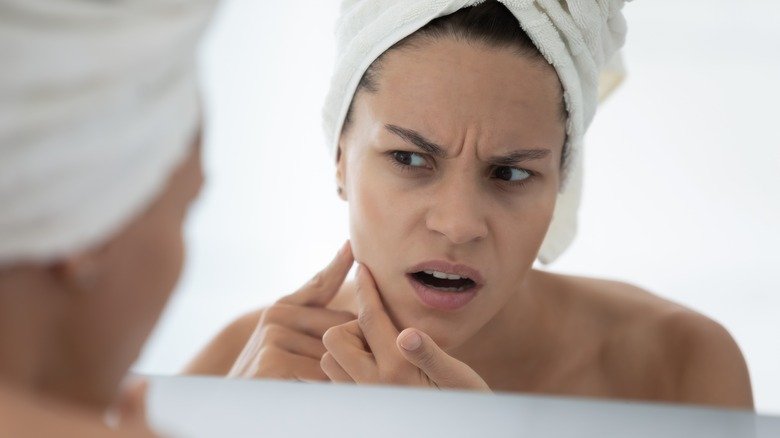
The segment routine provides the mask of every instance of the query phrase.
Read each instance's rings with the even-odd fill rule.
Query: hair
[[[410,46],[414,47],[417,42],[428,42],[446,39],[483,44],[495,48],[511,49],[518,55],[537,62],[541,65],[548,66],[550,65],[520,25],[519,21],[506,6],[495,0],[488,0],[480,4],[464,8],[449,15],[434,19],[421,28],[392,46],[371,63],[362,76],[355,91],[342,127],[342,133],[347,130],[352,121],[355,99],[360,91],[375,93],[379,90],[378,78],[384,58],[389,52]],[[566,121],[568,117],[565,101],[561,97],[560,108],[561,121]],[[562,167],[568,152],[564,149],[561,161]]]

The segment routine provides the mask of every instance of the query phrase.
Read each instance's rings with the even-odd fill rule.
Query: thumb
[[[491,391],[485,381],[472,369],[467,365],[449,355],[443,350],[426,334],[414,328],[407,328],[400,333],[396,340],[398,348],[403,356],[411,363],[416,366],[422,371],[440,388],[453,388],[470,389],[482,391]]]

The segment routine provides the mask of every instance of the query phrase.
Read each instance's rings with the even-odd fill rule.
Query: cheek
[[[394,253],[392,244],[402,238],[399,224],[403,212],[397,207],[399,194],[396,190],[391,190],[385,176],[377,169],[373,169],[370,163],[366,164],[357,162],[352,165],[346,174],[350,176],[347,182],[350,219],[350,236],[356,260],[367,264],[374,269],[381,269],[385,267],[384,256]]]
[[[552,219],[556,198],[556,194],[553,190],[530,199],[521,206],[497,217],[493,229],[495,234],[494,239],[496,247],[496,265],[501,267],[502,272],[497,274],[506,289],[514,289],[508,285],[515,285],[521,281],[532,265],[546,236],[549,225]]]
[[[362,167],[354,166],[348,174],[348,197],[350,217],[350,237],[355,259],[369,267],[391,317],[397,323],[397,311],[409,307],[409,298],[405,292],[407,285],[404,275],[408,255],[415,254],[414,246],[415,240],[412,236],[416,222],[412,207],[403,191],[394,185],[393,177],[380,169],[371,168],[370,163]]]
[[[166,296],[175,286],[180,276],[183,267],[184,259],[184,239],[183,235],[184,219],[184,215],[178,215],[166,222],[166,226],[161,229],[158,242],[164,242],[164,247],[160,249],[161,253],[158,262],[162,265],[160,283],[158,286],[161,295]]]
[[[127,255],[133,259],[127,261],[127,269],[137,272],[139,276],[138,283],[144,283],[143,294],[137,293],[139,301],[139,312],[154,313],[165,304],[166,300],[177,283],[183,266],[184,256],[183,224],[184,216],[177,211],[166,211],[149,221],[139,233],[138,238],[134,241],[138,244]]]
[[[153,217],[138,228],[125,247],[117,248],[117,256],[114,260],[111,276],[113,283],[110,287],[115,298],[110,305],[112,309],[108,312],[115,315],[111,323],[120,333],[125,332],[121,337],[127,344],[128,354],[133,354],[145,340],[152,329],[179,279],[184,259],[184,244],[182,236],[182,218],[178,215],[172,214]]]
[[[524,227],[518,227],[522,235],[522,239],[525,243],[525,246],[535,253],[539,248],[546,235],[547,230],[552,219],[557,197],[557,192],[553,190],[548,190],[533,199],[521,212],[516,222],[524,224]]]
[[[557,184],[552,189],[547,191],[546,194],[538,199],[532,211],[533,213],[529,222],[529,234],[530,232],[529,242],[537,252],[546,236],[549,226],[552,221],[554,212],[558,197]]]

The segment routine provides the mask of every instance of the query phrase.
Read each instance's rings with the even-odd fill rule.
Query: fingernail
[[[422,339],[419,334],[415,331],[411,331],[404,335],[400,341],[401,346],[406,350],[413,351],[420,347],[421,343],[422,343]]]

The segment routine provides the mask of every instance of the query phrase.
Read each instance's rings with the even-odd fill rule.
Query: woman
[[[117,403],[122,436],[149,436],[140,407],[143,391],[139,385],[120,398],[120,384],[151,330],[178,279],[183,257],[182,226],[187,210],[196,197],[203,180],[200,162],[200,117],[195,57],[198,40],[213,10],[212,2],[143,1],[69,5],[22,0],[4,2],[0,26],[0,52],[9,59],[0,73],[0,224],[0,436],[114,436],[102,420],[111,405]]]
[[[349,203],[351,241],[306,292],[297,292],[264,309],[246,315],[227,327],[190,365],[188,372],[374,384],[378,383],[692,403],[752,409],[751,389],[745,361],[731,336],[717,322],[625,283],[555,274],[531,267],[535,258],[551,262],[570,242],[577,199],[581,139],[595,109],[597,72],[623,42],[621,1],[589,2],[498,2],[397,2],[392,5],[346,1],[338,31],[341,54],[326,111],[326,125],[334,137],[339,195]],[[354,259],[360,262],[357,283],[341,285]]]

